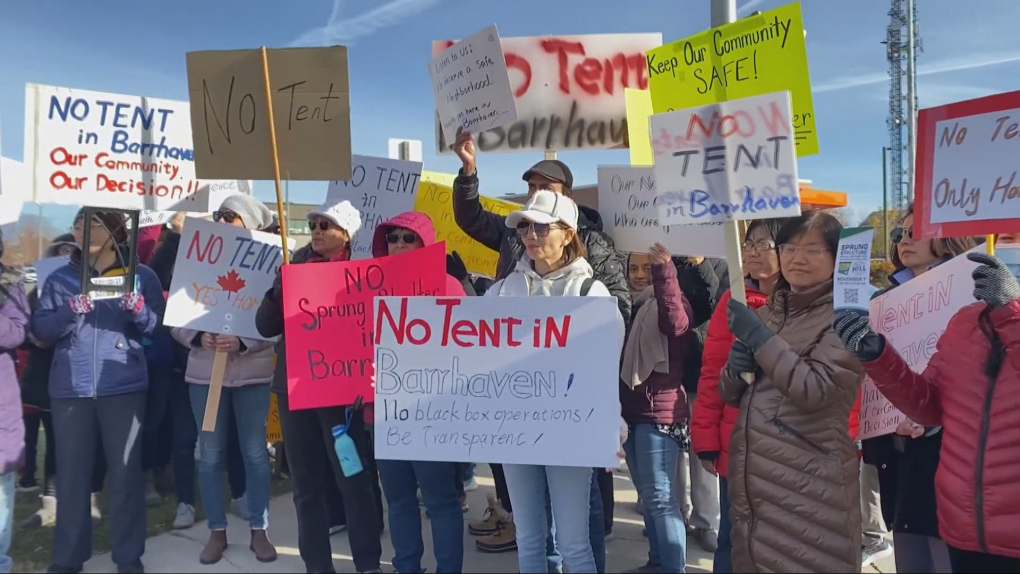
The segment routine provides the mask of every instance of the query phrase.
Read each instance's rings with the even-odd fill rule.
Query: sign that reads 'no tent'
[[[276,138],[282,179],[319,181],[351,179],[350,109],[347,49],[341,45],[322,48],[267,49]],[[274,180],[263,61],[260,49],[248,50],[191,52],[187,56],[188,85],[197,169],[201,176],[265,180]]]

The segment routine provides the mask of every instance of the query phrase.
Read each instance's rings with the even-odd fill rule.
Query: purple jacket
[[[688,421],[690,416],[686,393],[683,386],[683,368],[690,346],[689,337],[696,336],[691,329],[691,307],[679,285],[676,269],[672,264],[652,266],[653,287],[658,307],[658,323],[660,331],[668,337],[669,374],[654,372],[643,383],[632,389],[620,379],[620,396],[623,418],[629,423],[671,424]],[[632,318],[637,317],[639,311],[636,306],[632,312]]]
[[[28,305],[24,287],[21,283],[3,281],[0,288],[7,291],[6,295],[0,293],[0,373],[0,476],[16,471],[22,464],[24,459],[24,428],[20,389],[15,370],[13,354],[15,349],[25,341],[29,319]],[[4,273],[5,279],[9,273]]]

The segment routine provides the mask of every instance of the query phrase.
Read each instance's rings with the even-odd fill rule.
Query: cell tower
[[[904,209],[913,198],[913,169],[916,134],[916,115],[918,106],[916,84],[916,56],[923,49],[917,26],[916,0],[891,0],[890,19],[886,41],[890,81],[888,126],[890,138],[890,154],[889,171],[891,196],[889,207],[894,210]],[[907,133],[906,143],[903,138],[905,129]],[[906,157],[907,169],[903,168]]]

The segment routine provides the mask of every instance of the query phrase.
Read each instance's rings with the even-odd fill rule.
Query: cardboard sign
[[[519,121],[475,135],[478,152],[495,152],[621,148],[628,146],[624,88],[648,89],[648,80],[644,52],[662,44],[662,34],[655,33],[500,38],[500,41],[514,94]],[[451,142],[444,138],[437,114],[437,149],[442,153],[452,153]],[[454,44],[453,40],[433,41],[432,52],[433,58]]]
[[[374,374],[373,325],[373,299],[378,296],[432,296],[445,294],[446,276],[445,246],[439,243],[409,253],[362,261],[289,265],[282,269],[289,407],[296,410],[354,404],[359,395],[367,403],[373,402],[372,378]]]
[[[976,301],[973,296],[974,282],[971,275],[976,265],[963,254],[941,265],[871,301],[869,307],[871,324],[875,332],[885,336],[886,340],[915,372],[923,372],[936,349],[936,344],[953,316],[963,307]],[[860,440],[893,433],[905,417],[879,391],[872,380],[865,378],[862,388]],[[974,250],[984,249],[980,246]]]
[[[238,186],[237,182],[198,180],[196,172],[188,103],[184,102],[31,84],[26,85],[25,155],[30,171],[30,185],[34,202],[129,209],[208,212],[211,187],[227,184]]]
[[[654,165],[654,158],[651,145],[650,132],[650,117],[652,113],[650,91],[625,88],[626,114],[630,148],[630,164],[634,166],[649,166]]]
[[[375,230],[379,224],[401,213],[413,210],[421,175],[422,163],[377,157],[355,155],[352,179],[331,181],[327,195],[327,201],[349,200],[361,213],[362,226],[351,240],[353,259],[372,259],[372,241]]]
[[[875,229],[868,227],[862,228],[845,228],[841,230],[835,262],[833,291],[834,299],[833,305],[835,310],[855,310],[867,313],[872,287],[870,283],[870,268],[872,244]]]
[[[455,141],[459,127],[474,134],[516,122],[518,118],[507,69],[496,26],[492,25],[444,50],[429,62],[429,71],[434,91],[437,111],[446,141]]]
[[[466,298],[462,299],[381,297],[376,300],[376,454],[379,459],[601,467],[619,466],[619,359],[624,329],[613,297]]]
[[[797,156],[805,156],[819,153],[802,17],[799,2],[788,5],[699,33],[690,37],[647,51],[647,64],[653,109],[655,114],[781,91],[791,91]]]
[[[293,48],[267,50],[281,178],[291,180],[343,180],[352,178],[349,91],[347,49],[341,45],[321,48]],[[199,174],[204,177],[274,180],[263,63],[260,49],[249,50],[191,52],[187,54],[188,91],[192,105],[191,123],[195,136],[195,160]]]
[[[499,253],[486,247],[467,236],[456,223],[453,213],[453,197],[452,180],[444,175],[425,172],[422,177],[414,208],[414,210],[428,215],[432,220],[436,231],[437,241],[445,241],[449,254],[456,250],[470,272],[492,278],[495,277]],[[521,208],[520,204],[481,196],[480,200],[485,210],[498,215],[506,215]],[[449,184],[441,183],[450,180]]]
[[[919,111],[918,128],[915,237],[931,238],[1020,232],[1020,169],[1017,159],[1020,148],[1020,90]]]
[[[185,222],[177,255],[164,321],[166,325],[253,339],[266,340],[255,327],[255,316],[265,294],[272,286],[283,260],[280,237],[276,235],[190,217]],[[290,249],[294,248],[294,241],[290,239]]]
[[[660,242],[674,255],[696,255],[725,258],[725,236],[722,224],[716,223],[693,225],[660,225],[658,209],[655,204],[656,194],[656,183],[653,166],[598,166],[598,209],[603,216],[604,231],[614,240],[618,251],[646,253],[654,243]]]
[[[658,186],[656,200],[661,222],[668,224],[685,224],[797,216],[801,213],[796,158],[793,149],[794,135],[790,120],[789,92],[781,92],[655,115],[651,119],[655,164],[654,171]]]

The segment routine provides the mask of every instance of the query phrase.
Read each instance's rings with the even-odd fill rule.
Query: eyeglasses
[[[221,221],[228,224],[232,224],[241,216],[231,211],[215,211],[213,214],[214,221],[219,222]]]
[[[803,252],[808,259],[816,259],[821,257],[830,250],[819,247],[802,247],[792,244],[784,244],[779,246],[780,255],[791,258],[797,255],[798,253]]]
[[[913,226],[907,228],[899,227],[893,228],[890,234],[890,238],[894,244],[899,244],[905,237],[911,239],[909,240],[914,240],[913,230]]]
[[[401,234],[395,233],[390,233],[386,235],[387,242],[390,244],[396,244],[402,240],[406,244],[414,244],[418,238],[417,234],[409,232]]]
[[[331,222],[324,220],[320,220],[318,221],[309,221],[308,224],[309,230],[314,232],[317,228],[322,231],[327,231],[331,227]]]
[[[532,229],[538,237],[547,237],[554,225],[550,224],[545,224],[529,222],[522,222],[517,225],[516,230],[518,237],[526,237]]]
[[[757,241],[745,241],[742,246],[744,251],[764,252],[776,250],[776,245],[774,241],[770,240],[759,240]]]

